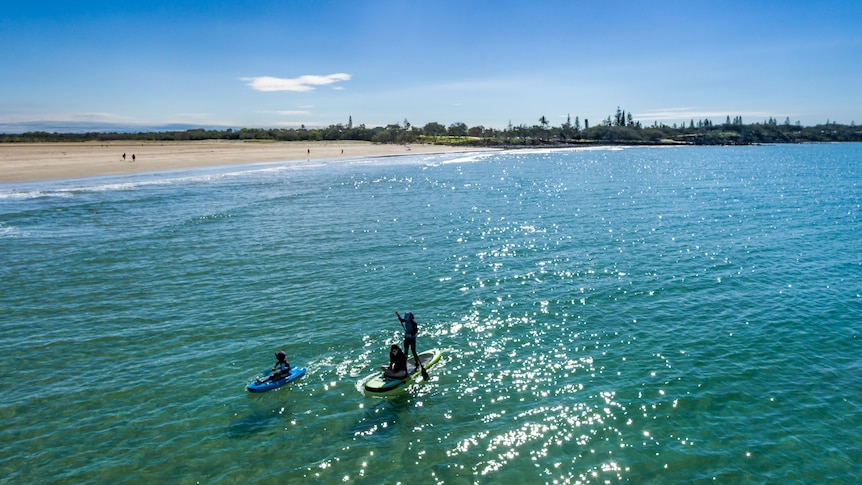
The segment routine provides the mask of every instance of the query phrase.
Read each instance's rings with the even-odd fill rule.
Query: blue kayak
[[[276,379],[271,379],[271,370],[267,369],[260,374],[251,382],[246,387],[249,392],[260,393],[275,389],[293,381],[305,375],[307,369],[303,367],[291,367],[290,372],[286,375],[280,377]]]

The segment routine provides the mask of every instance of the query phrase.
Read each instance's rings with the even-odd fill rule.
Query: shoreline
[[[409,145],[381,144],[360,141],[314,142],[289,142],[212,140],[208,141],[136,142],[127,141],[92,142],[0,143],[0,184],[38,182],[115,175],[137,174],[141,173],[257,163],[301,161],[328,159],[332,160],[363,157],[470,152],[496,151],[500,148],[455,147],[443,145],[413,144]]]

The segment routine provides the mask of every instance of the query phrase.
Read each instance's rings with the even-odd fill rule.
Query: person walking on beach
[[[427,372],[422,365],[416,349],[416,337],[418,333],[418,325],[412,312],[406,312],[404,318],[397,312],[395,312],[405,331],[404,342],[405,352],[409,354],[412,350],[412,354],[416,362],[416,365],[422,368],[422,374],[423,378],[428,379]]]
[[[135,154],[132,154],[131,159],[132,157],[132,162],[135,162]]]
[[[125,162],[126,159],[126,153],[123,153],[122,158]]]

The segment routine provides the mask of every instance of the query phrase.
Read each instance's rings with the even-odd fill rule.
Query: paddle
[[[258,377],[254,380],[259,383],[264,383],[277,380],[278,379],[274,379],[275,373],[276,372],[271,369],[266,369],[265,372],[267,373],[266,377]]]
[[[422,364],[420,359],[417,353],[415,343],[415,338],[414,340],[414,344],[412,348],[413,355],[416,362],[416,365],[420,367],[423,379],[427,380],[429,379],[428,374],[426,370]],[[396,310],[396,315],[398,318],[401,325],[405,332],[405,336],[407,333],[406,328],[400,315]]]
[[[254,382],[258,384],[261,384],[266,382],[270,380],[271,376],[271,371],[270,369],[266,369],[260,373],[254,378]],[[262,377],[265,371],[267,373],[266,377]]]

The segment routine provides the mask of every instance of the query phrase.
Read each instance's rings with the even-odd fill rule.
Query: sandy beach
[[[249,163],[348,158],[368,156],[385,156],[427,153],[460,152],[489,150],[482,148],[469,148],[419,144],[405,145],[376,144],[367,142],[274,142],[230,141],[124,142],[49,143],[20,144],[16,143],[0,143],[0,183],[16,183],[79,178],[106,175],[117,175]]]

